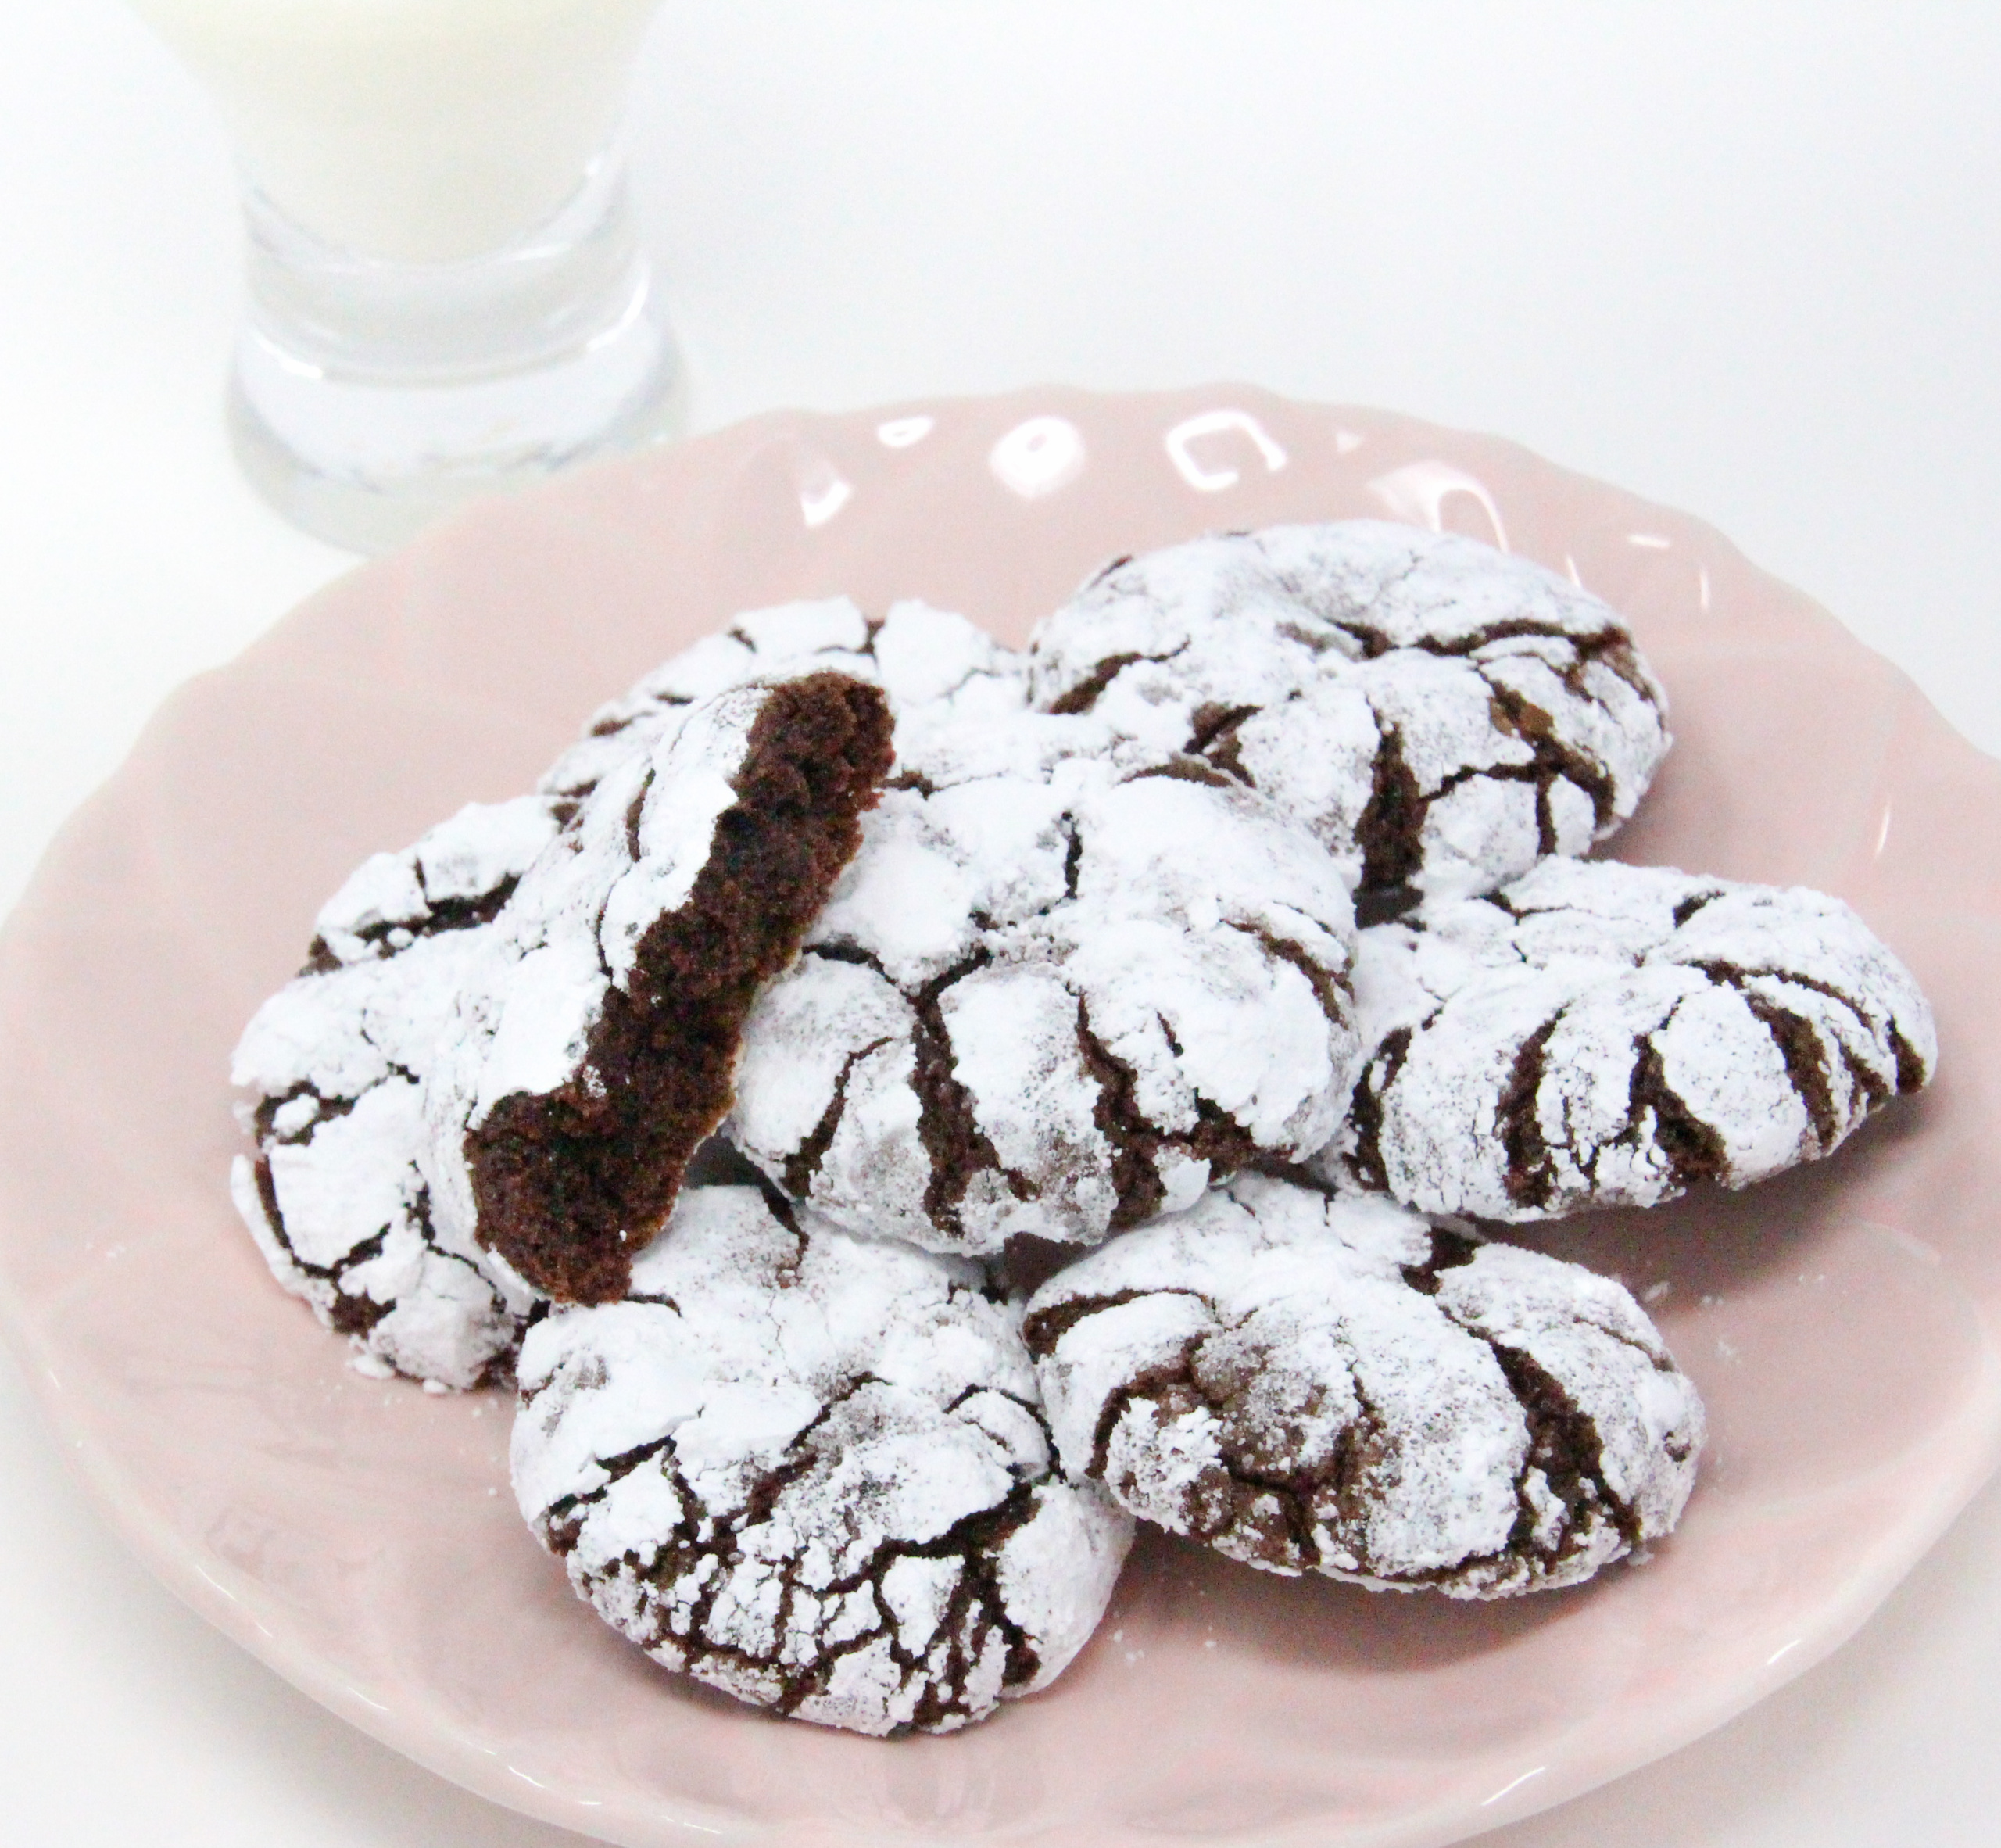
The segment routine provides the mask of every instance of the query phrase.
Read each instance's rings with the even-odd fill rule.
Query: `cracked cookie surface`
[[[860,838],[859,815],[875,802],[892,754],[889,707],[879,686],[825,671],[728,689],[689,707],[659,739],[613,764],[522,878],[467,972],[422,1101],[428,1134],[420,1156],[439,1216],[541,1291],[562,1301],[604,1302],[621,1295],[632,1260],[666,1219],[687,1162],[729,1108],[739,1039],[757,987],[782,970]]]
[[[469,806],[400,853],[377,854],[363,864],[320,912],[306,969],[258,1009],[234,1053],[231,1080],[252,1094],[242,1112],[257,1151],[234,1160],[231,1187],[238,1210],[280,1283],[307,1302],[325,1326],[351,1338],[358,1363],[464,1389],[506,1374],[529,1295],[485,1263],[475,1245],[438,1222],[416,1158],[424,1135],[420,1093],[453,1012],[453,999],[491,922],[529,865],[556,836],[564,808],[558,800],[528,796],[504,804]]]
[[[1378,1586],[1483,1599],[1573,1584],[1673,1529],[1690,1492],[1705,1427],[1700,1401],[1629,1294],[1613,1281],[1541,1255],[1442,1232],[1383,1199],[1329,1197],[1287,1181],[1243,1176],[1196,1205],[1101,1247],[1050,1279],[1028,1302],[1026,1327],[1065,1469],[1073,1480],[1101,1481],[1131,1512],[1253,1565],[1284,1573],[1312,1570]]]
[[[1035,630],[1029,647],[1033,700],[1052,712],[1089,712],[1155,747],[1189,752],[1266,794],[1312,829],[1344,868],[1365,922],[1391,915],[1426,896],[1487,891],[1551,854],[1580,854],[1630,816],[1668,749],[1664,697],[1619,616],[1603,602],[1544,568],[1469,539],[1384,522],[1357,521],[1202,539],[1108,566]]]
[[[630,1296],[619,1304],[556,1311],[529,1331],[522,1349],[512,1473],[522,1513],[599,1614],[660,1661],[746,1701],[809,1721],[873,1734],[955,1729],[1053,1680],[1085,1642],[1105,1606],[1130,1538],[1130,1520],[1094,1487],[1067,1484],[1057,1470],[1015,1305],[989,1296],[975,1264],[849,1234],[751,1187],[718,1187],[684,1194],[666,1231],[635,1263]]]
[[[1936,1034],[1929,1008],[1910,972],[1841,901],[1802,888],[1773,888],[1625,865],[1552,860],[1490,897],[1438,903],[1362,933],[1355,979],[1366,1053],[1346,1125],[1314,1167],[1336,1183],[1384,1191],[1421,1210],[1520,1222],[1602,1205],[1650,1205],[1707,1179],[1738,1187],[1833,1150],[1878,1106],[1928,1082],[1936,1059]]]
[[[907,1238],[929,1249],[993,1253],[1018,1233],[1082,1245],[1196,1198],[1211,1179],[1264,1156],[1291,1160],[1311,1152],[1339,1120],[1355,1046],[1346,986],[1353,912],[1337,869],[1309,833],[1199,760],[1136,754],[1094,719],[1026,714],[941,729],[900,757],[857,856],[811,929],[798,965],[761,995],[746,1031],[732,1139],[786,1191],[853,1229]]]

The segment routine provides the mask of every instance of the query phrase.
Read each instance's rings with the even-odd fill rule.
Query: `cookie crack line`
[[[1246,1166],[1261,1153],[1249,1133],[1199,1094],[1194,1101],[1197,1119],[1193,1130],[1168,1134],[1150,1129],[1137,1103],[1137,1074],[1106,1047],[1092,1028],[1086,1001],[1078,997],[1076,1035],[1080,1059],[1097,1090],[1093,1108],[1093,1123],[1112,1151],[1111,1176],[1115,1195],[1109,1227],[1115,1234],[1143,1223],[1160,1211],[1167,1195],[1158,1169],[1158,1151],[1170,1147],[1193,1160],[1208,1162],[1212,1172],[1230,1172]]]
[[[1205,1337],[1198,1332],[1187,1337],[1174,1356],[1139,1370],[1131,1378],[1122,1381],[1105,1398],[1093,1429],[1090,1453],[1084,1473],[1092,1479],[1107,1482],[1116,1493],[1122,1486],[1129,1495],[1133,1484],[1111,1482],[1108,1469],[1111,1444],[1126,1416],[1136,1403],[1154,1402],[1161,1392],[1188,1384],[1191,1356]]]
[[[1649,1117],[1652,1123],[1652,1141],[1666,1159],[1677,1184],[1684,1187],[1720,1177],[1727,1169],[1727,1152],[1721,1135],[1695,1113],[1666,1081],[1663,1062],[1653,1034],[1636,1042],[1636,1059],[1630,1094],[1629,1123],[1625,1136],[1637,1143]]]
[[[1349,1121],[1356,1138],[1351,1162],[1364,1185],[1377,1191],[1387,1191],[1387,1169],[1381,1151],[1381,1137],[1384,1123],[1384,1096],[1394,1084],[1405,1061],[1416,1029],[1403,1026],[1387,1033],[1361,1067],[1350,1108]]]
[[[1400,1272],[1405,1283],[1422,1295],[1435,1298],[1439,1290],[1441,1272],[1466,1266],[1473,1261],[1481,1248],[1481,1241],[1444,1228],[1435,1227],[1428,1228],[1430,1248],[1425,1262],[1419,1265],[1403,1266]]]
[[[268,1142],[278,1146],[299,1146],[310,1142],[314,1132],[326,1123],[347,1116],[355,1110],[359,1098],[327,1097],[308,1081],[301,1081],[281,1094],[263,1099],[257,1105],[252,1116],[253,1134],[260,1144]],[[288,1105],[303,1098],[310,1098],[315,1105],[314,1117],[296,1130],[280,1133],[274,1120]]]
[[[292,1265],[303,1276],[340,1288],[347,1271],[381,1253],[390,1228],[385,1226],[358,1241],[331,1265],[319,1265],[299,1254],[287,1229],[276,1192],[275,1180],[268,1158],[260,1154],[252,1160],[253,1177],[271,1235],[285,1253]],[[360,1328],[343,1327],[338,1331],[345,1334],[364,1333],[389,1305],[378,1307],[375,1316]]]
[[[1330,1026],[1340,1031],[1348,1024],[1354,997],[1351,980],[1344,973],[1333,972],[1315,962],[1298,943],[1280,935],[1265,924],[1226,919],[1226,925],[1255,940],[1272,960],[1293,966],[1305,980],[1318,1006]]]
[[[1553,1168],[1541,1124],[1539,1106],[1545,1049],[1562,1018],[1560,1013],[1550,1018],[1525,1040],[1516,1056],[1496,1111],[1496,1126],[1508,1164],[1505,1186],[1509,1199],[1517,1205],[1538,1207],[1546,1203],[1554,1191]]]
[[[1212,765],[1226,775],[1247,787],[1256,788],[1256,778],[1242,761],[1239,729],[1244,723],[1257,715],[1261,709],[1253,705],[1204,704],[1197,707],[1191,716],[1190,736],[1185,749]]]
[[[1605,1146],[1637,1147],[1647,1141],[1665,1159],[1677,1189],[1724,1177],[1729,1168],[1727,1148],[1720,1134],[1694,1112],[1667,1081],[1656,1036],[1672,1023],[1677,1008],[1654,1030],[1634,1035],[1627,1122]],[[1534,1211],[1546,1207],[1559,1191],[1556,1165],[1541,1121],[1541,1090],[1546,1072],[1545,1057],[1548,1041],[1570,1009],[1560,1008],[1523,1042],[1496,1109],[1496,1126],[1509,1164],[1503,1185],[1510,1204]],[[1588,1182],[1593,1182],[1602,1149],[1584,1151],[1566,1143],[1561,1145]]]
[[[1130,653],[1109,657],[1083,681],[1074,686],[1044,708],[1056,717],[1088,714],[1104,693],[1126,668],[1141,661],[1164,665],[1186,654],[1189,644],[1186,642],[1166,653],[1155,655]]]
[[[1137,1285],[1108,1294],[1068,1298],[1029,1315],[1023,1323],[1024,1339],[1032,1356],[1043,1359],[1052,1355],[1064,1337],[1080,1322],[1090,1317],[1140,1298],[1166,1295],[1187,1295],[1208,1307],[1208,1298],[1197,1289]]]
[[[990,1395],[1004,1399],[1025,1412],[1038,1427],[1050,1456],[1054,1458],[1057,1452],[1056,1441],[1046,1412],[1039,1399],[994,1385],[975,1383],[968,1385],[945,1408],[948,1413],[955,1411],[976,1397]],[[990,1297],[988,1300],[1007,1300]]]
[[[1033,1198],[1033,1185],[1002,1163],[998,1152],[979,1123],[973,1095],[958,1076],[950,1035],[943,1017],[941,997],[958,983],[993,964],[992,953],[981,947],[924,984],[912,999],[913,1086],[920,1106],[917,1134],[929,1162],[929,1175],[923,1199],[924,1209],[932,1224],[958,1237],[964,1232],[960,1209],[975,1173],[983,1171],[1000,1173],[1017,1199]]]
[[[407,922],[381,922],[365,926],[351,934],[370,949],[392,953],[421,938],[478,928],[493,922],[518,885],[518,876],[509,876],[488,892],[474,897],[433,898],[425,891],[426,915],[422,919]],[[306,959],[299,972],[302,976],[331,974],[352,965],[353,958],[344,960],[332,950],[323,934],[316,934],[309,946]],[[421,865],[415,869],[421,888],[424,883]],[[406,937],[406,945],[396,945],[393,940],[399,933]]]
[[[865,968],[882,976],[886,982],[891,981],[886,968],[878,956],[864,948],[847,941],[830,940],[808,943],[803,947],[801,954],[827,961],[842,962]]]
[[[1423,866],[1420,838],[1428,804],[1405,758],[1401,729],[1393,725],[1382,728],[1373,765],[1370,794],[1355,829],[1355,840],[1362,855],[1362,889],[1357,897],[1357,922],[1365,925],[1384,921],[1416,901],[1413,883]],[[1366,910],[1361,893],[1373,895]]]
[[[1740,988],[1740,999],[1770,1033],[1779,1052],[1792,1087],[1806,1112],[1818,1149],[1824,1153],[1833,1147],[1845,1126],[1835,1105],[1831,1076],[1817,1031],[1806,1018],[1767,997]]]
[[[1531,1444],[1516,1490],[1521,1506],[1503,1556],[1516,1557],[1531,1543],[1538,1519],[1526,1495],[1530,1472],[1539,1470],[1549,1488],[1566,1506],[1566,1529],[1555,1555],[1544,1555],[1550,1567],[1558,1567],[1589,1541],[1587,1523],[1579,1517],[1594,1502],[1602,1502],[1629,1552],[1642,1541],[1641,1524],[1634,1510],[1612,1489],[1605,1476],[1602,1439],[1595,1420],[1578,1407],[1570,1393],[1528,1353],[1455,1316],[1455,1323],[1490,1348],[1528,1423]]]
[[[836,1132],[846,1108],[847,1087],[856,1065],[893,1041],[887,1037],[879,1037],[847,1055],[835,1083],[832,1096],[819,1120],[784,1164],[783,1187],[793,1198],[810,1198],[812,1181]]]

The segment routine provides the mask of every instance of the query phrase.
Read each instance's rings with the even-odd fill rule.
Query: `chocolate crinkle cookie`
[[[1620,618],[1605,603],[1542,568],[1466,539],[1359,520],[1207,538],[1109,565],[1036,629],[1030,643],[1032,695],[1046,711],[1096,714],[1116,729],[1161,748],[1192,753],[1309,825],[1344,870],[1365,923],[1392,914],[1424,897],[1487,891],[1550,854],[1582,853],[1631,815],[1668,749],[1664,696]]]
[[[358,1363],[465,1389],[506,1373],[528,1295],[486,1266],[472,1242],[439,1223],[416,1159],[424,1133],[420,1092],[483,933],[528,865],[557,834],[561,804],[535,796],[499,805],[471,805],[403,852],[371,857],[321,909],[306,970],[260,1007],[235,1051],[231,1080],[251,1094],[242,1110],[257,1151],[234,1162],[231,1188],[238,1209],[280,1282],[310,1305],[324,1324],[352,1338]]]
[[[1029,714],[940,729],[901,757],[852,864],[809,932],[800,963],[761,996],[746,1032],[731,1138],[786,1191],[856,1231],[902,1237],[930,1249],[992,1254],[1018,1233],[1083,1245],[1194,1200],[1212,1180],[1258,1159],[1294,1159],[1317,1148],[1339,1122],[1355,1048],[1347,987],[1353,909],[1337,867],[1310,836],[1254,791],[1196,757],[1137,754],[1094,720]]]
[[[1602,1205],[1650,1205],[1706,1180],[1738,1187],[1832,1151],[1877,1107],[1928,1082],[1937,1055],[1930,1008],[1909,972],[1844,903],[1813,890],[1745,884],[1661,868],[1558,859],[1485,898],[1442,902],[1362,933],[1355,979],[1366,1053],[1346,1125],[1316,1168],[1337,1184],[1383,1190],[1420,1210],[1519,1222]]]
[[[693,705],[654,742],[610,765],[520,883],[466,976],[423,1096],[428,1134],[421,1158],[439,1216],[538,1290],[561,1301],[604,1302],[623,1294],[632,1259],[666,1219],[689,1159],[728,1109],[741,1026],[758,987],[784,969],[860,838],[859,815],[874,803],[891,759],[891,717],[879,687],[825,670],[793,679],[736,687]]]
[[[1388,1589],[1437,1588],[1458,1598],[1489,1598],[1573,1584],[1672,1531],[1690,1493],[1705,1424],[1698,1395],[1625,1289],[1574,1265],[1440,1230],[1382,1199],[1330,1198],[1287,1181],[1244,1176],[1183,1213],[1129,1234],[1066,1267],[1029,1299],[1026,1326],[1065,1470],[1072,1480],[1101,1482],[1131,1512],[1251,1564],[1286,1574],[1312,1570]]]
[[[553,1312],[526,1336],[511,1459],[521,1512],[600,1614],[661,1662],[750,1703],[810,1721],[872,1734],[952,1730],[1052,1681],[1086,1641],[1104,1608],[1129,1540],[1130,1521],[1091,1484],[1069,1484],[1058,1471],[1019,1325],[1019,1306],[990,1298],[974,1264],[850,1235],[750,1186],[685,1194],[666,1231],[637,1261],[623,1302]]]

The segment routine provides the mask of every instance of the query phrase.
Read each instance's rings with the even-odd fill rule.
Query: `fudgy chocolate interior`
[[[658,920],[640,939],[628,987],[610,991],[575,1080],[548,1094],[518,1093],[501,1100],[467,1141],[481,1240],[532,1283],[561,1301],[615,1301],[628,1288],[632,1261],[666,1219],[693,1154],[729,1109],[740,1033],[758,986],[787,968],[838,876],[860,847],[860,814],[875,804],[893,760],[892,718],[880,689],[845,675],[822,672],[775,687],[753,726],[734,804],[717,822],[714,848],[685,904]]]

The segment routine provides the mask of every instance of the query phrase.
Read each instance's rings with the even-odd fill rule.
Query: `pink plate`
[[[1704,527],[1491,439],[1233,389],[1122,398],[1052,391],[845,417],[774,417],[473,511],[314,598],[235,663],[183,689],[153,720],[124,769],[70,822],[0,943],[0,1309],[70,1452],[129,1541],[178,1594],[283,1675],[367,1732],[493,1800],[632,1848],[689,1839],[876,1847],[961,1839],[1106,1848],[1179,1836],[1240,1844],[1444,1843],[1562,1800],[1693,1739],[1808,1667],[1853,1631],[2001,1457],[2000,1141],[2001,768],[1956,737],[1899,674]],[[317,904],[365,852],[400,844],[464,800],[521,790],[599,700],[741,608],[843,590],[872,607],[916,594],[1015,637],[1102,559],[1211,529],[1365,514],[1460,528],[1570,571],[1627,613],[1672,696],[1678,747],[1621,851],[1632,858],[1841,894],[1915,967],[1940,1014],[1942,1076],[1823,1165],[1754,1191],[1548,1235],[1644,1291],[1709,1405],[1714,1438],[1682,1533],[1652,1562],[1580,1591],[1479,1607],[1262,1576],[1157,1538],[1139,1545],[1097,1639],[1056,1687],[961,1736],[879,1743],[766,1719],[660,1672],[592,1617],[518,1522],[504,1484],[508,1402],[367,1380],[270,1280],[227,1205],[227,1051],[252,1007],[299,962]]]

